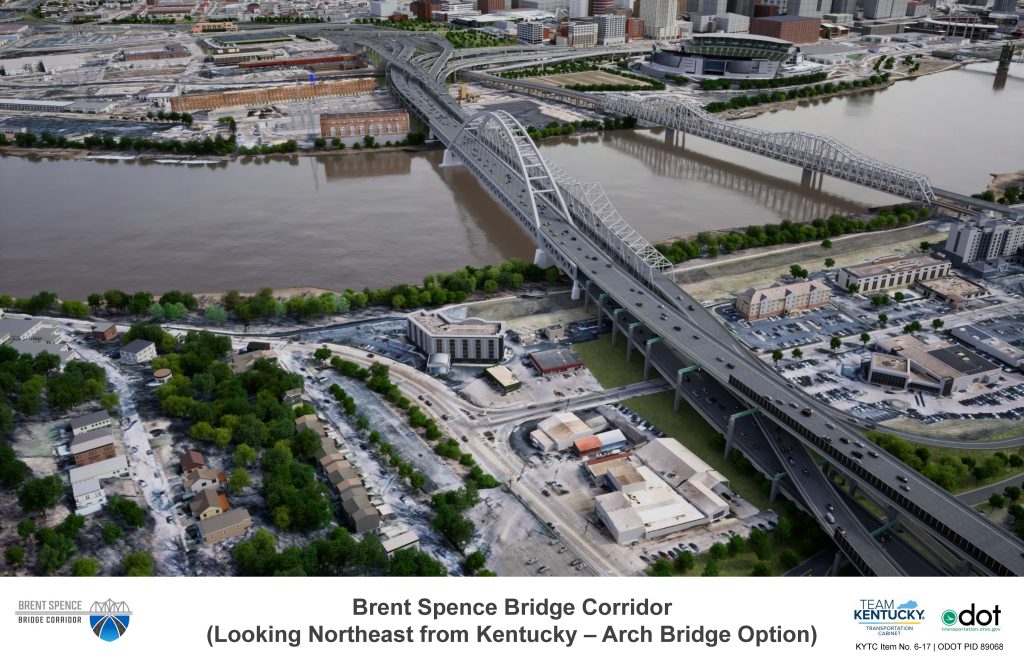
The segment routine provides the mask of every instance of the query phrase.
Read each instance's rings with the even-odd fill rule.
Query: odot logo
[[[104,641],[112,642],[120,638],[127,630],[132,613],[125,602],[117,602],[110,599],[103,602],[94,602],[89,614],[90,627],[95,635]]]
[[[1001,610],[998,604],[990,609],[978,609],[975,603],[971,603],[969,608],[961,610],[946,609],[940,614],[944,631],[980,631],[991,632],[1000,630],[1000,622]]]
[[[957,620],[957,615],[955,611],[951,610],[947,610],[942,613],[942,620],[945,625],[950,626],[956,624]]]

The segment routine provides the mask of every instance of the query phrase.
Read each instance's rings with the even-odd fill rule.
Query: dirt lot
[[[602,71],[587,71],[528,78],[524,80],[559,86],[580,85],[641,85],[639,81],[616,75],[610,72]]]
[[[593,308],[588,312],[583,311],[582,299],[572,301],[569,290],[540,297],[509,296],[487,301],[472,303],[467,306],[469,315],[491,320],[504,320],[511,330],[530,333],[554,324],[567,325],[572,322],[597,317]]]
[[[833,249],[823,249],[817,241],[790,247],[769,247],[750,251],[712,261],[691,261],[683,264],[676,274],[676,282],[698,300],[728,298],[749,287],[766,287],[788,271],[789,265],[798,264],[812,271],[823,268],[824,258],[835,259],[837,268],[871,260],[882,255],[918,252],[920,241],[928,241],[934,244],[944,242],[948,232],[938,232],[932,224],[898,229],[890,232],[857,234],[833,239]]]

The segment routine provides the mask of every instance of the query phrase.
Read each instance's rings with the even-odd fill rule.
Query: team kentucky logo
[[[94,602],[89,613],[89,621],[91,629],[96,636],[105,641],[110,642],[117,640],[124,634],[128,627],[130,619],[132,613],[125,602],[117,602],[109,599],[103,602]]]

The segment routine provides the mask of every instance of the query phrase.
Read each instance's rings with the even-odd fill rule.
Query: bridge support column
[[[678,370],[676,376],[675,392],[674,396],[673,409],[675,412],[679,412],[680,403],[682,396],[682,386],[685,374],[699,369],[699,365],[695,364],[694,365],[684,368]]]
[[[460,166],[464,165],[461,159],[446,148],[443,153],[443,158],[441,164],[441,168],[446,168]]]
[[[589,305],[591,297],[589,291],[590,281],[587,281],[585,285],[584,284],[583,295],[584,311],[585,313],[589,311]]]
[[[757,408],[751,408],[742,412],[736,413],[730,416],[727,427],[725,448],[723,456],[728,457],[734,445],[735,427],[735,421],[743,417],[757,412]]]
[[[651,364],[651,356],[653,349],[653,345],[661,341],[660,337],[656,338],[653,338],[646,341],[646,348],[644,356],[644,379],[645,381],[649,379],[649,371]]]
[[[830,576],[835,576],[839,571],[841,566],[844,559],[843,553],[838,550],[835,554],[832,565],[831,565],[827,575]]]
[[[611,334],[611,344],[613,348],[615,345],[619,324],[619,317],[625,309],[623,308],[619,308],[612,311],[611,321],[612,325]]]
[[[780,472],[773,476],[771,481],[770,498],[770,502],[774,502],[778,495],[780,488],[781,480],[788,475],[784,472]]]
[[[579,282],[574,280],[572,289],[571,294],[571,299],[574,301],[579,300],[581,293],[580,286]]]
[[[671,128],[666,128],[664,136],[664,141],[666,144],[674,146],[676,137],[676,131]]]
[[[533,262],[539,267],[546,269],[554,265],[553,260],[542,250],[538,248],[535,252]]]
[[[805,167],[802,171],[801,182],[801,186],[808,187],[812,185],[814,173],[810,168]]]
[[[597,322],[599,331],[603,323],[604,310],[607,297],[607,293],[600,293],[597,299]]]
[[[631,363],[635,343],[634,338],[636,328],[640,326],[640,322],[635,322],[628,325],[627,342],[627,351],[626,353],[627,363]]]

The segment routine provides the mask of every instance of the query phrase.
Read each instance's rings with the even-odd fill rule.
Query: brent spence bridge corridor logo
[[[868,631],[874,632],[880,636],[897,636],[912,630],[923,622],[925,611],[913,600],[902,601],[879,599],[861,599],[858,608],[854,610],[854,619]]]
[[[20,600],[15,614],[19,624],[57,626],[86,624],[96,637],[107,642],[118,640],[127,630],[132,613],[125,601],[106,600],[93,602],[87,611],[81,600]]]

